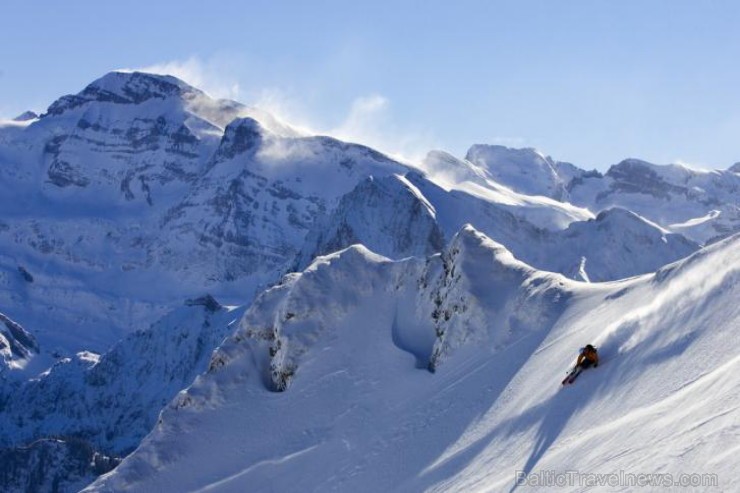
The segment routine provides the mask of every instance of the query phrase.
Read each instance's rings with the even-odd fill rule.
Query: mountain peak
[[[33,111],[28,110],[22,113],[14,118],[13,117],[13,121],[18,122],[25,122],[36,119],[38,118],[38,114],[37,114]]]
[[[545,155],[533,148],[511,148],[499,145],[482,145],[478,144],[471,146],[466,155],[466,160],[486,170],[494,180],[520,193],[545,196],[558,200],[563,200],[567,194],[563,180],[559,175],[555,162],[550,157]]]
[[[632,211],[621,207],[611,207],[600,212],[594,220],[603,225],[608,224],[617,225],[630,223],[632,225],[630,229],[636,231],[650,229],[654,229],[660,232],[660,234],[667,234],[670,232],[659,225]]]
[[[164,97],[197,90],[182,80],[170,75],[133,71],[112,71],[89,84],[83,92],[98,90],[134,99],[144,97]]]
[[[515,159],[527,163],[538,160],[546,161],[548,158],[534,148],[512,148],[501,145],[479,144],[474,144],[468,151],[466,155],[466,159],[475,163],[483,155],[491,157],[494,156],[503,159]]]
[[[629,166],[636,167],[642,166],[645,167],[649,167],[654,166],[653,163],[640,159],[636,158],[626,158],[613,166],[621,167],[625,167]]]
[[[94,81],[76,95],[63,96],[52,104],[46,114],[57,115],[92,101],[120,104],[138,104],[151,99],[166,99],[170,97],[186,97],[201,94],[199,90],[172,76],[133,71],[113,71]]]
[[[689,177],[706,172],[692,168],[684,164],[677,163],[665,164],[657,164],[635,158],[627,158],[612,166],[608,170],[607,175],[616,178],[631,174],[643,174],[647,173],[665,178],[673,177],[671,181],[676,179],[680,180],[684,180]]]
[[[262,142],[266,131],[262,125],[256,120],[250,117],[236,118],[226,128],[220,145],[216,155],[216,161],[221,161],[235,157],[237,155],[256,151]]]
[[[459,251],[467,251],[466,255],[470,255],[474,258],[487,258],[488,263],[493,262],[507,268],[531,270],[529,266],[516,259],[510,251],[503,245],[479,231],[472,225],[467,222],[452,239],[449,250],[452,252]]]

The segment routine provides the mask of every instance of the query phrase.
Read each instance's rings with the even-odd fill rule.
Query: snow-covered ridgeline
[[[599,285],[575,283],[557,275],[537,272],[512,258],[503,248],[471,229],[463,230],[442,258],[391,262],[358,246],[318,260],[302,274],[294,274],[260,297],[244,318],[241,327],[214,356],[210,370],[172,402],[142,446],[112,473],[99,479],[88,491],[169,486],[173,490],[272,488],[288,491],[340,489],[362,491],[456,491],[512,489],[516,470],[531,474],[541,470],[599,472],[716,472],[723,490],[735,486],[733,454],[719,453],[739,414],[730,396],[737,392],[738,344],[731,343],[740,315],[734,302],[740,280],[739,235],[720,242],[653,275]],[[572,388],[559,389],[562,373],[573,361],[577,348],[587,341],[599,346],[603,362],[598,369],[586,372]],[[442,345],[449,349],[432,374],[422,363]],[[435,325],[434,307],[450,313],[445,325]]]
[[[614,165],[604,174],[594,171],[586,171],[571,164],[554,160],[534,149],[514,149],[501,146],[477,145],[471,147],[463,161],[441,153],[430,153],[425,163],[433,173],[449,178],[456,183],[494,183],[526,196],[541,196],[587,209],[595,214],[610,208],[617,207],[628,209],[675,233],[680,233],[701,244],[731,235],[740,229],[740,177],[736,165],[726,170],[705,170],[693,169],[681,164],[657,165],[637,159],[626,159]]]
[[[139,477],[155,463],[169,470],[175,436],[194,426],[208,439],[216,439],[219,426],[236,418],[235,411],[255,426],[232,426],[223,446],[229,448],[239,442],[246,455],[229,458],[217,469],[229,469],[237,463],[252,463],[252,455],[266,449],[311,448],[313,439],[324,440],[323,432],[343,409],[350,411],[342,420],[355,431],[373,428],[386,438],[388,424],[395,414],[415,403],[407,387],[437,380],[446,382],[470,368],[463,363],[475,348],[485,347],[488,355],[505,353],[507,348],[522,344],[527,347],[543,337],[565,307],[576,284],[559,275],[538,272],[516,260],[499,245],[469,227],[460,232],[442,256],[393,262],[358,245],[316,260],[304,273],[291,275],[259,297],[245,315],[240,328],[214,355],[208,373],[198,378],[193,386],[173,401],[139,452],[125,462],[119,478]],[[370,438],[366,441],[347,435],[349,451],[340,441],[325,444],[331,450],[349,455],[338,463],[355,461],[368,447],[385,446]],[[501,360],[501,375],[493,380],[500,388],[511,375],[509,356]],[[195,489],[202,479],[192,476],[176,488]],[[303,426],[307,429],[306,440],[290,435]],[[365,411],[354,406],[365,399],[375,400]],[[257,424],[271,416],[274,427],[264,428]],[[405,422],[413,418],[397,416]],[[439,412],[440,401],[433,405]]]

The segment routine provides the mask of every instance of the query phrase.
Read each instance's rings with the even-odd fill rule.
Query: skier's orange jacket
[[[592,362],[592,364],[598,364],[599,360],[597,351],[595,349],[585,348],[580,354],[577,361],[576,366],[580,365],[585,359],[586,359]]]

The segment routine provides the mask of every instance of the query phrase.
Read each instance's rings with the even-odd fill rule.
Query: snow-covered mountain
[[[738,164],[726,171],[704,172],[627,160],[602,175],[547,157],[535,150],[476,145],[463,160],[442,151],[431,151],[422,164],[403,163],[365,146],[302,133],[264,111],[233,101],[216,99],[172,76],[120,71],[107,74],[76,94],[60,97],[43,114],[27,113],[0,125],[0,353],[0,453],[13,462],[12,473],[0,477],[0,489],[14,490],[58,484],[69,490],[103,471],[91,457],[108,466],[135,448],[156,423],[159,411],[207,368],[208,372],[174,401],[146,448],[131,459],[137,474],[148,477],[152,464],[169,463],[166,454],[156,440],[170,440],[170,426],[181,427],[186,442],[192,412],[204,406],[221,418],[250,424],[234,435],[233,448],[248,430],[259,429],[236,457],[251,461],[261,482],[277,464],[264,454],[278,446],[266,431],[278,426],[284,454],[308,442],[298,437],[302,407],[318,414],[304,433],[315,438],[334,428],[330,417],[348,420],[347,442],[328,441],[343,474],[356,469],[366,475],[396,440],[403,442],[423,423],[453,422],[442,439],[430,439],[427,459],[459,438],[463,425],[442,408],[450,381],[445,369],[470,356],[455,372],[464,379],[473,364],[487,368],[485,346],[494,350],[495,389],[501,390],[526,361],[525,355],[502,356],[523,343],[532,349],[562,322],[561,314],[582,299],[592,299],[639,280],[592,286],[572,281],[613,281],[652,272],[740,229],[738,217]],[[430,403],[432,415],[422,416],[406,395],[410,385],[422,392],[413,399]],[[346,398],[319,407],[333,384],[347,391]],[[198,413],[213,440],[224,439],[215,422]],[[382,430],[377,440],[360,429],[365,418]],[[403,420],[407,429],[387,426],[393,416]],[[240,331],[231,325],[248,308]],[[115,481],[130,482],[129,465]],[[391,411],[382,406],[388,399],[399,402]],[[378,403],[366,404],[364,394],[378,397]],[[360,411],[340,415],[343,405]],[[202,479],[194,462],[192,481]],[[326,487],[345,488],[329,478]],[[388,365],[374,378],[377,365]],[[317,382],[303,391],[307,379]]]
[[[464,192],[504,209],[540,228],[554,230],[563,229],[573,222],[592,219],[595,215],[587,209],[561,201],[541,192],[552,184],[546,185],[550,177],[549,169],[556,164],[539,165],[540,154],[531,149],[517,150],[502,148],[513,153],[519,153],[512,165],[504,167],[505,173],[495,173],[495,166],[489,169],[485,163],[476,164],[466,159],[459,159],[443,151],[431,151],[424,160],[422,166],[428,173],[433,181],[447,190]],[[517,169],[521,169],[520,175],[528,178],[529,182],[522,178],[503,181]],[[522,157],[532,157],[533,161],[527,161]],[[545,172],[545,177],[538,176],[538,172]],[[480,149],[484,146],[474,146],[474,149]]]
[[[172,77],[147,74],[112,72],[91,84],[78,94],[59,98],[40,118],[0,128],[0,178],[6,191],[0,199],[4,214],[0,226],[3,280],[2,306],[25,325],[33,328],[43,346],[72,354],[79,349],[104,350],[126,332],[146,325],[188,296],[203,293],[202,289],[182,291],[171,277],[169,289],[150,281],[166,275],[149,251],[152,240],[158,236],[157,217],[183,195],[203,169],[203,161],[217,148],[225,123],[249,110],[236,102],[216,100]],[[17,274],[20,267],[31,275],[23,278]],[[53,314],[54,327],[49,326],[49,314]]]
[[[507,207],[502,207],[497,203],[482,201],[476,196],[460,190],[446,191],[418,174],[412,173],[407,177],[432,204],[437,212],[436,218],[447,237],[451,237],[468,222],[489,236],[507,246],[516,257],[539,269],[562,273],[573,279],[599,281],[619,279],[654,271],[667,263],[683,258],[698,249],[699,245],[678,234],[673,234],[653,223],[627,210],[616,208],[603,211],[595,218],[584,221],[572,221],[567,228],[551,230],[537,227]]]
[[[63,358],[36,378],[12,383],[0,388],[0,448],[18,446],[40,437],[73,436],[88,442],[97,450],[120,456],[132,451],[155,423],[159,410],[206,368],[213,349],[233,330],[232,323],[240,319],[243,309],[224,308],[209,296],[194,300],[164,317],[150,328],[129,335],[103,355],[83,351],[70,358]]]
[[[147,326],[189,298],[210,292],[219,298],[242,305],[294,267],[307,265],[315,254],[342,248],[358,241],[393,259],[437,251],[468,221],[537,267],[577,275],[581,257],[556,262],[538,262],[537,258],[563,258],[559,243],[543,239],[576,223],[595,219],[594,211],[564,202],[562,192],[550,193],[551,197],[532,195],[591,175],[532,151],[476,146],[468,154],[477,164],[439,152],[430,153],[421,172],[369,148],[326,137],[304,135],[261,110],[232,101],[215,99],[174,77],[134,72],[112,72],[91,83],[78,94],[61,97],[42,115],[0,125],[0,180],[9,192],[0,196],[4,214],[0,221],[0,309],[33,332],[47,352],[70,357],[83,349],[101,353],[126,333]],[[676,259],[677,251],[655,242],[643,245],[641,252],[652,261],[603,269],[598,258],[607,248],[593,248],[587,256],[586,274],[594,281],[647,272]],[[521,179],[516,187],[505,181],[520,169],[534,179],[543,172],[550,178],[533,188]],[[636,237],[636,233],[612,234],[612,241]],[[530,244],[543,251],[534,255],[519,246]],[[732,195],[725,194],[717,199],[732,208]],[[516,233],[520,229],[533,232],[541,241]],[[434,190],[435,198],[428,197],[422,185]],[[527,172],[530,160],[534,160],[536,173]],[[635,251],[635,245],[625,243],[625,250]]]
[[[305,268],[316,256],[328,254],[358,243],[382,255],[394,258],[414,256],[424,257],[442,250],[445,245],[445,236],[437,220],[437,211],[415,185],[404,176],[393,175],[381,178],[369,177],[343,196],[333,213],[317,223],[307,237],[304,248],[298,259],[298,267]]]
[[[680,233],[700,243],[710,242],[730,235],[740,230],[740,175],[731,170],[721,171],[706,171],[694,170],[681,165],[656,165],[635,159],[628,159],[611,167],[603,177],[587,177],[571,182],[570,189],[571,200],[575,203],[598,208],[617,206],[627,208],[674,232]]]
[[[25,325],[33,326],[43,346],[71,354],[84,348],[102,352],[124,334],[152,322],[186,299],[206,292],[247,303],[257,290],[279,278],[303,247],[302,241],[318,214],[330,213],[340,196],[368,177],[403,171],[407,168],[368,148],[321,137],[304,137],[267,113],[232,101],[217,100],[173,77],[139,73],[113,72],[94,82],[78,94],[59,98],[39,119],[5,124],[0,129],[0,179],[9,189],[0,199],[5,214],[0,221],[0,280],[6,288],[0,294],[0,304]],[[48,326],[47,313],[55,313],[55,330]]]
[[[621,207],[637,213],[671,232],[683,234],[696,242],[703,244],[732,234],[740,229],[740,175],[736,165],[726,170],[705,171],[692,169],[680,164],[657,165],[636,159],[627,159],[613,166],[604,174],[594,171],[585,171],[569,163],[554,160],[534,149],[514,149],[501,146],[476,145],[470,148],[462,165],[458,164],[457,169],[465,167],[473,169],[480,179],[490,179],[519,193],[547,197],[585,208],[595,213],[614,207]]]
[[[532,148],[514,149],[497,145],[474,145],[468,150],[465,159],[483,169],[492,178],[497,182],[510,187],[517,192],[527,195],[549,197],[559,201],[567,202],[568,196],[567,186],[570,180],[584,173],[571,164],[558,162]]]
[[[738,487],[734,456],[726,446],[738,420],[737,339],[740,235],[733,236],[652,274],[612,283],[592,284],[573,282],[560,275],[536,271],[471,227],[464,228],[441,255],[393,262],[358,246],[318,259],[301,274],[292,274],[259,297],[245,315],[239,328],[213,356],[208,372],[172,401],[139,449],[85,491],[227,491],[272,489],[282,491],[515,491],[515,471],[532,476],[541,471],[617,474],[705,474],[717,489],[728,491]],[[587,371],[573,387],[561,388],[560,379],[585,342],[595,343],[603,357],[599,368]],[[588,484],[573,483],[571,491],[588,491]]]

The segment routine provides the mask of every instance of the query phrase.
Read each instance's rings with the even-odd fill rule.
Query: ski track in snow
[[[271,459],[266,459],[259,461],[240,471],[228,477],[215,482],[198,489],[190,491],[190,493],[203,493],[220,489],[237,479],[261,467],[273,465],[280,465],[309,452],[321,445],[317,444],[282,457]]]

